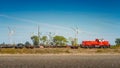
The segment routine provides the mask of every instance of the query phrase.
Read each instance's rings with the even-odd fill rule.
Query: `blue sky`
[[[40,30],[42,33],[42,35],[47,35],[49,31],[50,32],[56,33],[56,35],[62,35],[67,37],[74,37],[74,33],[71,27],[75,28],[76,26],[79,28],[80,32],[78,36],[79,40],[79,44],[82,40],[93,40],[96,38],[104,38],[105,40],[109,40],[111,44],[114,44],[115,39],[120,37],[120,30],[119,32],[120,26],[119,28],[120,22],[120,1],[118,0],[0,0],[0,33],[0,43],[4,42],[7,43],[11,43],[9,42],[8,29],[8,25],[12,30],[16,31],[15,32],[12,37],[12,42],[17,43],[21,42],[23,43],[27,41],[29,41],[31,42],[30,36],[34,33],[35,35],[37,32],[37,26],[40,25]]]

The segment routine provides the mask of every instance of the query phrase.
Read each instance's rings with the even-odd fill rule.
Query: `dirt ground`
[[[14,55],[16,54],[12,55],[9,54],[3,55],[4,54],[0,55],[0,68],[120,68],[120,55],[116,55],[108,54],[107,55],[103,54],[99,55],[101,54],[95,55],[96,54],[92,55],[86,55],[88,54],[82,55],[73,55],[69,54],[69,55],[62,54],[60,55],[61,54],[57,55],[53,54],[49,55],[50,54],[44,55],[42,55],[32,54],[31,55],[27,54],[29,55],[25,54],[26,55],[21,54],[20,56],[20,54],[16,55],[18,54]]]

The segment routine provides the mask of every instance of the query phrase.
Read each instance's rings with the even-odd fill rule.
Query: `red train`
[[[94,41],[82,41],[81,47],[84,48],[97,48],[95,47],[102,48],[109,48],[110,46],[110,45],[109,41],[108,41],[101,39],[97,39]]]

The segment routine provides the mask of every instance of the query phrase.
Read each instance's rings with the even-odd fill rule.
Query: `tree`
[[[27,46],[31,45],[27,40],[25,43],[25,46]]]
[[[115,41],[116,45],[120,45],[120,38],[117,38]]]
[[[77,37],[76,39],[75,37],[73,41],[73,46],[77,46],[78,44],[77,40],[78,41]]]
[[[77,46],[78,43],[77,40],[78,42],[77,38],[74,38],[70,37],[69,39],[72,46]]]
[[[34,45],[36,46],[39,45],[39,37],[35,35],[31,37],[31,41],[32,40]]]
[[[57,45],[65,46],[67,42],[67,39],[63,36],[54,36],[53,38],[53,42],[55,43],[55,45],[59,46]]]
[[[24,44],[22,43],[18,43],[17,46],[24,46]]]
[[[41,40],[43,45],[45,45],[45,44],[47,41],[47,36],[42,36]]]

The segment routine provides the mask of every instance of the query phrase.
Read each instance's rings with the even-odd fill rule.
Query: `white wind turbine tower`
[[[8,26],[9,34],[8,32],[9,39],[9,43],[12,44],[13,43],[12,38],[13,34],[14,36],[15,31],[13,30],[9,27]]]
[[[38,24],[38,33],[39,43],[40,45],[40,26]]]

